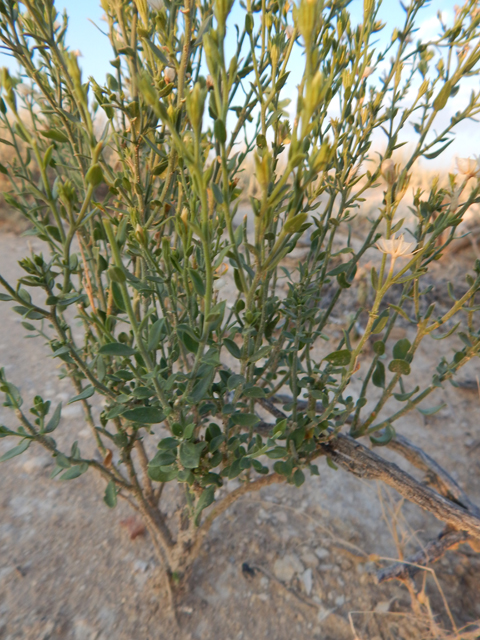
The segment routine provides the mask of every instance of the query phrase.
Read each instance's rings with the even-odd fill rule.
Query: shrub
[[[66,47],[67,16],[58,16],[53,0],[0,1],[0,38],[22,69],[18,77],[2,70],[1,119],[17,158],[1,170],[12,179],[7,201],[27,218],[36,237],[45,243],[45,253],[26,256],[20,263],[24,273],[16,285],[1,277],[3,301],[12,302],[27,331],[45,342],[76,390],[70,402],[80,402],[102,460],[83,456],[76,441],[69,451],[60,449],[54,437],[63,425],[62,408],[37,395],[27,416],[19,389],[1,373],[1,389],[20,426],[1,429],[0,436],[17,442],[1,460],[24,453],[34,441],[51,452],[56,464],[52,476],[71,481],[92,468],[106,481],[105,503],[112,508],[124,497],[142,514],[165,572],[176,579],[188,570],[210,525],[240,495],[279,481],[301,486],[321,457],[360,476],[380,478],[457,530],[450,535],[480,537],[480,514],[450,477],[408,441],[395,434],[395,423],[478,355],[480,341],[476,295],[480,286],[480,264],[473,264],[460,295],[453,294],[447,312],[437,313],[434,303],[425,305],[429,267],[441,256],[472,204],[479,201],[478,163],[462,160],[446,186],[413,193],[410,228],[395,213],[406,196],[413,165],[420,157],[435,158],[447,150],[456,126],[480,113],[479,92],[446,123],[442,112],[467,77],[478,74],[480,14],[470,0],[434,42],[411,42],[424,0],[413,0],[405,9],[405,22],[382,51],[372,43],[384,26],[378,19],[378,1],[365,0],[362,24],[352,26],[346,0],[254,1],[236,8],[242,23],[232,25],[232,1],[102,0],[113,52],[106,84],[82,76],[77,56]],[[445,337],[457,331],[461,344],[452,356],[444,355],[432,377],[421,389],[408,383],[421,341]],[[391,445],[436,478],[436,491],[421,484],[360,443],[367,436],[373,445]],[[355,276],[368,257],[373,260],[368,281],[369,292],[336,339],[334,317],[356,286]],[[238,216],[239,178],[248,162],[255,162],[256,195],[250,198],[255,233]],[[350,235],[369,192],[382,183],[385,197],[359,244]],[[184,509],[169,521],[160,507],[165,484],[176,483],[184,493]],[[391,157],[408,139],[404,128],[413,118],[416,140],[400,167]],[[415,340],[392,340],[392,330],[399,320],[415,328]],[[305,256],[293,266],[287,258],[303,238],[309,244]],[[296,105],[285,97],[290,74],[299,79]],[[350,392],[352,382],[360,376],[363,384],[356,400]],[[241,482],[234,491],[218,491],[236,477]],[[79,318],[84,329],[79,340],[71,327]],[[375,83],[369,77],[378,66],[386,70]],[[382,153],[372,149],[382,131]]]

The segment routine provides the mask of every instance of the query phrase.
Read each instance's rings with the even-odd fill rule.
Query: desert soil
[[[361,482],[341,470],[335,471],[320,462],[320,477],[310,477],[301,489],[288,486],[269,487],[236,503],[216,522],[195,565],[188,587],[178,598],[179,630],[173,624],[148,534],[130,538],[132,512],[125,503],[110,511],[102,501],[104,487],[90,472],[68,483],[49,479],[53,460],[36,444],[25,454],[0,465],[0,640],[162,640],[171,639],[238,640],[275,639],[354,640],[391,640],[433,637],[421,618],[412,613],[407,589],[399,583],[376,584],[375,571],[397,557],[399,546],[408,555],[441,531],[442,524],[408,503],[400,507],[399,496],[371,482]],[[438,414],[427,417],[416,411],[399,424],[399,431],[414,440],[447,469],[475,501],[480,504],[480,419],[479,394],[475,386],[480,369],[477,361],[461,377],[474,383],[468,390],[445,386],[427,406],[446,402]],[[27,404],[36,393],[56,403],[75,396],[67,380],[58,380],[56,366],[40,340],[26,340],[20,318],[3,302],[0,306],[0,365],[23,393]],[[445,601],[458,628],[480,619],[480,557],[465,544],[435,565],[436,578],[424,572],[417,581],[418,587],[426,577],[428,600],[438,629],[451,627]],[[0,272],[12,282],[21,273],[17,261],[28,253],[28,243],[39,249],[38,241],[0,232]],[[64,444],[78,440],[82,450],[89,448],[88,432],[83,426],[80,406],[65,407],[59,440]],[[454,339],[425,346],[419,366],[408,382],[413,385],[430,377],[441,355],[452,350]],[[464,271],[463,254],[437,265],[437,299],[446,295],[445,280]],[[8,409],[0,408],[0,425],[17,426]],[[0,454],[12,446],[11,442],[0,440]],[[408,336],[409,328],[398,328],[399,337]],[[393,454],[381,450],[382,455],[398,461]],[[394,542],[397,529],[400,533],[399,545]]]

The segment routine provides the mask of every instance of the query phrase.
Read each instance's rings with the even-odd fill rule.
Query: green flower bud
[[[194,88],[187,97],[186,102],[187,110],[193,129],[197,134],[201,131],[205,102],[207,91],[206,87],[203,87],[201,82],[196,82]]]
[[[90,167],[87,173],[85,179],[88,184],[94,187],[98,186],[104,180],[102,168],[99,164],[95,164]]]

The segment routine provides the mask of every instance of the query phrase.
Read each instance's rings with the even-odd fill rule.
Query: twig
[[[348,471],[361,478],[381,480],[393,488],[410,501],[431,513],[440,520],[459,530],[468,532],[473,538],[480,539],[480,518],[457,504],[440,495],[432,489],[420,483],[393,463],[388,462],[351,437],[339,434],[326,444],[321,444],[319,453],[328,454],[334,462]]]
[[[377,572],[377,581],[380,583],[395,579],[403,580],[407,578],[412,578],[419,571],[428,564],[434,562],[440,558],[450,549],[468,540],[469,536],[465,531],[448,531],[441,534],[437,539],[430,542],[421,550],[406,560],[392,565]]]
[[[423,471],[429,475],[431,479],[431,484],[443,495],[466,509],[480,519],[480,509],[470,499],[450,475],[432,458],[421,449],[412,443],[402,435],[397,435],[387,446],[401,455],[417,468]]]

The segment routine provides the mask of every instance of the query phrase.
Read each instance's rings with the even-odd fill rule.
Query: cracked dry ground
[[[168,613],[149,537],[141,534],[130,540],[131,511],[122,503],[112,512],[102,503],[103,487],[91,473],[67,483],[49,480],[53,461],[36,445],[27,454],[0,466],[0,640],[162,640],[168,638],[218,640],[283,639],[352,640],[355,632],[361,640],[430,638],[424,620],[413,615],[406,589],[398,583],[376,584],[375,569],[386,564],[380,558],[398,558],[391,523],[410,523],[404,549],[409,554],[440,532],[441,524],[408,503],[394,519],[388,513],[398,507],[398,495],[320,463],[320,477],[310,478],[300,490],[288,486],[270,487],[233,505],[215,524],[196,564],[187,590],[180,596],[178,613],[181,629],[176,630]],[[478,392],[473,384],[463,390],[445,386],[443,401],[447,404],[437,415],[426,417],[417,412],[406,418],[398,429],[439,461],[476,502],[480,504],[480,412]],[[39,340],[25,341],[21,318],[0,305],[0,364],[29,401],[36,392],[55,402],[74,396],[67,380],[57,380],[55,364]],[[480,558],[465,544],[434,565],[438,582],[458,628],[480,618]],[[20,272],[17,262],[28,250],[27,239],[0,233],[0,271],[11,280]],[[83,450],[88,451],[89,439],[76,404],[64,409],[61,441],[68,444],[77,438]],[[409,381],[414,384],[430,373],[441,350],[450,350],[454,342],[442,341],[434,354],[431,346],[423,350],[420,365]],[[429,573],[427,591],[438,628],[450,625],[442,595]],[[480,373],[479,364],[473,362],[462,378],[474,382]],[[166,508],[174,510],[176,497],[172,487]],[[11,424],[11,416],[1,408],[0,423]],[[461,257],[448,268],[462,270]],[[12,445],[4,440],[0,442],[0,454]],[[408,334],[409,328],[398,328],[398,338]],[[429,401],[430,406],[439,403],[440,396]],[[439,266],[438,275],[445,273],[445,264]],[[393,461],[394,453],[384,453]]]

